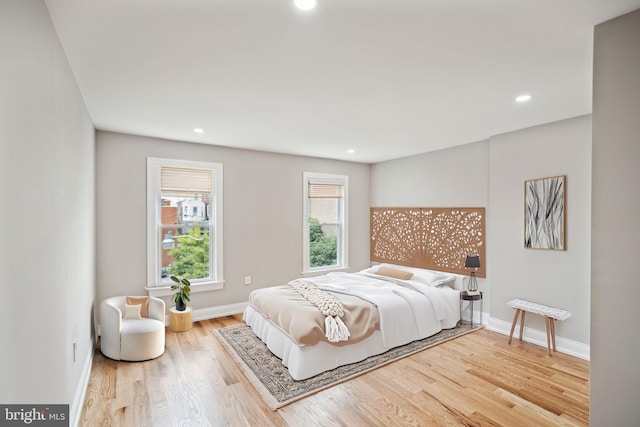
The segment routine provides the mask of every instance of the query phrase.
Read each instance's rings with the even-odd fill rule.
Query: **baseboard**
[[[590,360],[590,347],[589,345],[558,336],[556,336],[556,351],[586,360]],[[546,331],[540,331],[536,329],[530,328],[525,325],[523,335],[523,341],[535,344],[547,348],[547,338]],[[512,323],[494,318],[489,318],[486,327],[487,329],[504,335],[509,336]],[[514,338],[518,340],[519,334],[519,325],[518,330],[514,332]]]
[[[83,408],[91,372],[94,352],[95,348],[94,340],[92,340],[92,344],[85,359],[80,379],[76,388],[73,401],[70,406],[69,411],[69,426],[78,427]]]
[[[193,314],[193,321],[198,321],[221,317],[243,313],[249,302],[241,302],[243,303],[238,303],[221,306],[203,308],[201,309],[194,309]]]
[[[243,313],[249,302],[241,302],[243,303],[238,303],[221,306],[203,308],[193,310],[192,321],[198,321],[221,317]],[[101,336],[101,325],[96,325],[97,336]],[[169,322],[169,318],[168,314],[165,318],[165,323],[168,327]]]

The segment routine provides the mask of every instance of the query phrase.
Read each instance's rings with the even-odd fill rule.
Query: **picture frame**
[[[524,184],[524,247],[528,249],[566,250],[566,175],[561,175],[536,179],[526,180]]]

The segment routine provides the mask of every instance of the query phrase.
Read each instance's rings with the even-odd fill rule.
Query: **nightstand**
[[[460,291],[460,317],[462,322],[462,309],[463,301],[470,301],[470,323],[473,328],[474,308],[474,301],[480,301],[481,305],[480,310],[481,308],[480,315],[480,324],[482,325],[483,300],[483,293],[481,292],[478,294],[468,294],[467,291]]]

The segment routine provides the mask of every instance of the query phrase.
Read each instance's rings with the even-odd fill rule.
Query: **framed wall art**
[[[566,250],[566,210],[565,206],[566,198],[566,175],[525,181],[525,206],[524,247],[534,249]]]

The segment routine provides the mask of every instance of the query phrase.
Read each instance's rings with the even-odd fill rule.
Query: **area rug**
[[[269,351],[267,347],[253,332],[249,326],[244,324],[213,330],[212,332],[225,348],[270,409],[275,410],[302,398],[402,358],[468,333],[483,328],[463,323],[452,329],[444,330],[433,336],[392,349],[382,354],[370,357],[360,362],[347,365],[320,374],[305,380],[297,381],[292,378],[287,369],[278,358]]]

